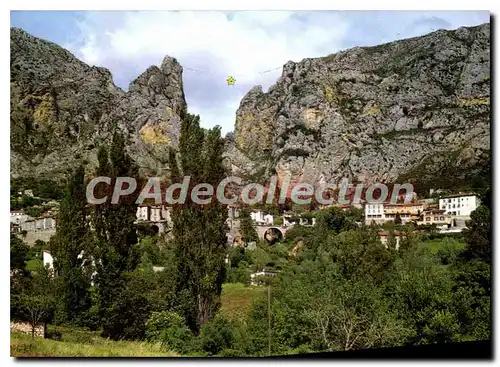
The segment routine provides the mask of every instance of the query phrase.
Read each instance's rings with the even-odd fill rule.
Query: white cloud
[[[217,120],[225,132],[233,129],[235,113],[244,92],[239,88],[234,88],[235,94],[209,89],[230,88],[224,83],[227,75],[235,75],[237,86],[249,89],[258,83],[267,89],[279,77],[281,69],[264,75],[260,72],[281,66],[290,60],[299,61],[304,58],[323,55],[325,47],[333,52],[337,50],[347,31],[347,25],[338,14],[332,13],[325,19],[329,22],[309,22],[306,28],[303,21],[294,17],[294,13],[274,11],[266,12],[182,12],[135,12],[103,13],[89,12],[79,26],[83,38],[68,46],[74,53],[88,63],[110,68],[117,82],[123,87],[151,64],[159,64],[165,55],[175,56],[184,68],[185,91],[190,110],[198,112],[205,127],[214,124],[204,120]],[[211,108],[202,107],[202,96],[198,93],[196,98],[190,98],[193,88],[200,88],[205,94],[205,98],[211,100]],[[202,79],[199,73],[191,72],[185,68],[194,68],[210,74]],[[198,86],[193,79],[199,78]],[[217,94],[220,98],[214,99]]]

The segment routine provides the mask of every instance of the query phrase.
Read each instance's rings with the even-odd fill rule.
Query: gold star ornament
[[[234,85],[236,80],[233,76],[229,76],[226,80],[228,85]]]

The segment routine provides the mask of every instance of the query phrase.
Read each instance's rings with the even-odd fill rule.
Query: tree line
[[[316,213],[316,227],[295,226],[287,232],[284,242],[271,246],[259,242],[254,250],[227,247],[226,208],[216,201],[203,205],[188,201],[173,208],[172,240],[156,236],[134,224],[137,208],[129,197],[118,204],[89,205],[85,200],[85,167],[78,167],[69,181],[59,210],[56,233],[47,246],[54,258],[54,271],[41,267],[27,271],[25,262],[39,255],[15,236],[11,236],[11,318],[29,321],[34,326],[41,322],[88,327],[112,339],[131,339],[161,342],[168,349],[183,354],[234,356],[255,355],[280,354],[489,339],[490,335],[491,252],[490,201],[485,197],[481,206],[473,213],[462,240],[443,238],[436,253],[421,245],[423,241],[411,226],[402,226],[404,234],[397,250],[391,227],[387,246],[382,245],[375,226],[358,226],[360,211],[345,212],[335,207]],[[178,148],[169,152],[169,179],[173,184],[190,174],[192,186],[201,183],[217,184],[226,174],[222,161],[224,143],[218,127],[208,130],[200,127],[199,116],[184,114]],[[249,274],[267,267],[277,270],[279,274],[268,281],[273,296],[255,300],[249,313],[241,319],[232,319],[220,311],[222,286],[224,282],[249,283]],[[100,147],[95,176],[136,177],[139,170],[127,153],[123,136],[116,133],[109,147]],[[241,217],[244,242],[259,241],[247,212]],[[103,197],[112,185],[96,188]],[[152,265],[162,266],[163,271],[155,272]]]

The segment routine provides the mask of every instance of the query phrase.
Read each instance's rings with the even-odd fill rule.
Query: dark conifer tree
[[[58,277],[58,311],[59,321],[79,323],[84,322],[84,314],[91,307],[90,290],[91,262],[89,248],[89,229],[87,219],[87,206],[84,179],[84,168],[81,166],[76,169],[67,186],[65,196],[61,203],[56,226],[56,234],[50,243],[50,249],[54,259],[55,272]]]
[[[464,230],[464,236],[467,244],[464,255],[467,260],[478,259],[491,265],[491,217],[489,208],[485,205],[481,205],[470,214],[471,219],[467,224],[468,229]]]
[[[220,305],[220,296],[225,275],[225,258],[227,250],[226,226],[227,212],[226,208],[216,200],[215,193],[218,184],[225,176],[225,171],[222,163],[223,143],[219,126],[207,131],[199,126],[199,117],[187,114],[183,120],[179,142],[178,160],[174,152],[170,153],[171,178],[173,182],[182,182],[182,176],[190,176],[190,181],[187,198],[184,204],[175,205],[173,209],[173,233],[178,269],[177,293],[180,299],[179,306],[191,329],[196,331],[214,315]],[[192,201],[190,193],[193,187],[200,183],[208,183],[214,187],[214,194],[209,204],[198,204]]]
[[[95,190],[95,196],[99,198],[107,196],[106,203],[93,206],[91,219],[94,232],[94,245],[95,263],[97,271],[96,282],[99,298],[99,311],[103,328],[103,336],[117,338],[122,334],[121,326],[110,321],[115,319],[113,303],[120,298],[120,294],[126,289],[125,272],[134,270],[139,260],[134,245],[138,242],[134,224],[137,207],[135,203],[137,191],[133,194],[120,198],[119,202],[115,204],[111,203],[113,191],[117,177],[128,177],[137,178],[137,167],[126,152],[124,139],[120,134],[115,134],[109,152],[103,147],[99,150],[98,157],[99,165],[96,172],[96,176],[106,176],[111,178],[111,185],[100,184]]]
[[[250,242],[258,242],[258,235],[254,227],[250,214],[246,209],[242,209],[240,213],[240,230],[243,242],[247,244]]]

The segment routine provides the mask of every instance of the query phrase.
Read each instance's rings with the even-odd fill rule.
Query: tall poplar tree
[[[120,134],[115,134],[109,152],[103,146],[98,153],[98,160],[99,164],[95,176],[105,176],[111,178],[111,185],[100,184],[95,190],[97,198],[107,196],[106,202],[93,207],[91,219],[94,232],[94,245],[95,263],[97,271],[96,280],[99,303],[99,311],[102,322],[104,336],[114,338],[119,337],[121,330],[116,329],[122,327],[110,321],[114,319],[114,310],[113,303],[119,299],[121,292],[126,288],[125,273],[134,270],[139,260],[133,245],[137,243],[137,238],[134,225],[137,207],[135,203],[136,195],[129,195],[121,198],[117,204],[112,204],[111,199],[117,177],[128,177],[137,178],[138,169],[125,150],[125,140]]]
[[[196,331],[214,315],[220,305],[220,297],[225,276],[225,258],[227,250],[226,224],[227,210],[215,197],[215,191],[219,183],[226,176],[222,161],[223,147],[223,140],[220,135],[220,127],[216,127],[207,131],[200,127],[199,116],[186,114],[182,122],[177,155],[172,150],[170,156],[171,178],[173,182],[182,182],[182,176],[190,176],[190,182],[185,203],[173,206],[173,233],[178,269],[177,291],[180,299],[180,307],[191,329]],[[192,201],[190,193],[194,186],[200,183],[211,184],[214,188],[214,194],[209,204],[198,204]]]
[[[250,214],[247,209],[243,208],[240,212],[240,230],[243,242],[247,244],[251,242],[258,242],[258,234],[253,225],[253,222],[251,218]]]
[[[88,247],[89,243],[89,229],[87,219],[87,206],[84,179],[84,166],[79,166],[72,176],[67,186],[65,196],[60,205],[56,227],[56,235],[50,243],[50,249],[54,259],[55,272],[58,276],[58,316],[61,321],[80,323],[84,322],[85,312],[91,307],[90,291],[89,293],[91,269],[87,267],[90,263]]]

